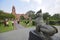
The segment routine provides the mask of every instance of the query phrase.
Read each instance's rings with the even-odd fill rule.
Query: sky
[[[49,12],[49,14],[54,15],[52,14],[59,13],[60,13],[60,0],[0,0],[0,10],[2,10],[6,12],[10,12],[11,14],[12,10],[12,6],[15,6],[16,12],[18,14],[26,13],[27,11],[32,10],[36,12],[41,9],[42,9],[43,14],[45,12]]]

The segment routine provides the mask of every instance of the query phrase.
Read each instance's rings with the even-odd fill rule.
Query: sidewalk
[[[34,30],[36,28],[33,27],[31,28],[23,28],[21,29],[20,27],[20,29],[7,32],[3,33],[0,33],[0,40],[28,40],[29,36],[29,34],[30,30]],[[55,39],[52,40],[60,40],[60,26],[55,26],[58,28],[59,32],[53,36],[51,37]]]

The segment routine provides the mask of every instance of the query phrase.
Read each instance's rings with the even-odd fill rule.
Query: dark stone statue
[[[30,31],[29,36],[29,40],[52,40],[51,36],[55,35],[54,34],[58,33],[58,31],[56,27],[49,25],[48,26],[45,22],[44,24],[43,17],[42,10],[39,10],[36,14],[36,19],[35,20],[36,26],[36,30],[34,30]]]
[[[39,10],[36,14],[36,18],[35,23],[36,21],[36,30],[37,34],[41,36],[43,39],[44,40],[51,40],[50,36],[52,36],[56,33],[58,32],[57,28],[53,26],[48,25],[45,23],[44,23],[43,19],[43,15],[41,10]]]

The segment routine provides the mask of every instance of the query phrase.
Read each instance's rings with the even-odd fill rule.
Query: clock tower
[[[14,6],[12,6],[12,14],[16,16],[16,11]]]

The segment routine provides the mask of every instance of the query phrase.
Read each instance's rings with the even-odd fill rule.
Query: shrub
[[[57,21],[57,24],[60,25],[60,21]]]
[[[23,24],[24,23],[28,24],[29,22],[29,20],[23,20]]]
[[[29,22],[29,20],[26,20],[25,23],[28,24]]]
[[[32,25],[36,26],[34,25],[36,25],[35,21],[32,21]]]
[[[51,25],[55,25],[56,23],[56,21],[49,21],[50,26]]]
[[[0,24],[3,24],[5,22],[1,21],[0,20]]]

